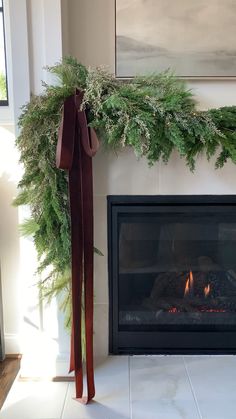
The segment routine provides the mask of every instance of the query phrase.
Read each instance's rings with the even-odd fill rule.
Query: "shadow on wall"
[[[53,301],[50,307],[44,307],[39,301],[39,295],[36,283],[40,280],[35,274],[37,267],[37,255],[32,238],[19,237],[19,224],[30,215],[28,207],[14,208],[11,203],[17,194],[17,185],[22,175],[22,168],[19,162],[19,154],[15,146],[14,127],[0,127],[0,257],[3,300],[3,306],[6,353],[24,353],[25,365],[25,372],[28,376],[33,367],[37,367],[37,359],[31,355],[37,352],[46,358],[50,356],[51,365],[55,362],[58,357],[66,358],[69,351],[69,339],[63,328],[63,320],[58,312],[58,301]],[[49,372],[49,367],[45,373]],[[37,374],[41,373],[37,370]]]
[[[4,324],[6,353],[16,353],[20,351],[18,336],[20,324],[19,289],[20,249],[20,241],[18,229],[18,209],[12,206],[12,201],[16,194],[18,180],[20,179],[20,168],[18,162],[18,154],[15,145],[15,141],[14,126],[0,126],[0,257],[2,285]]]
[[[6,340],[6,353],[14,353],[19,352],[20,348],[17,336],[19,332],[20,320],[20,313],[18,293],[19,293],[19,283],[20,253],[20,241],[18,227],[18,209],[12,206],[13,199],[16,195],[16,189],[20,171],[19,170],[18,159],[14,144],[15,138],[14,139],[13,127],[6,128],[0,127],[0,257],[2,284],[3,303],[4,325]]]

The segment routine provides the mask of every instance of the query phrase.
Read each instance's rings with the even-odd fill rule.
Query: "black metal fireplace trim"
[[[114,228],[113,218],[116,211],[117,206],[127,207],[141,205],[151,206],[155,205],[162,206],[169,206],[173,205],[188,206],[194,205],[196,207],[204,205],[210,206],[221,205],[225,208],[235,206],[236,212],[236,195],[160,195],[156,196],[150,195],[109,195],[107,199],[108,231],[108,265],[109,287],[109,353],[114,354],[236,354],[236,332],[228,331],[220,332],[216,331],[208,332],[185,332],[181,331],[177,332],[171,332],[171,338],[169,332],[155,332],[155,337],[153,332],[132,331],[132,339],[129,331],[118,331],[113,328],[114,323],[118,325],[118,315],[114,309],[118,296],[114,293],[112,277],[114,273],[114,264],[119,262],[112,260],[112,255],[110,250],[117,242],[117,232]],[[173,344],[173,338],[175,341],[175,349],[169,347]],[[162,346],[160,348],[160,338],[162,342]],[[138,347],[134,346],[137,341]],[[204,347],[201,343],[204,342]]]

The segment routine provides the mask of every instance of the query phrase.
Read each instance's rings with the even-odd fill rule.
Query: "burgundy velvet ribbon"
[[[92,158],[97,152],[99,145],[97,137],[94,130],[88,127],[86,112],[81,107],[84,93],[77,90],[75,94],[67,98],[64,103],[62,120],[59,131],[56,161],[57,167],[69,171],[69,185],[71,225],[72,279],[72,323],[71,344],[70,371],[75,371],[76,398],[82,403],[86,404],[95,396],[93,355],[93,189],[92,166]],[[87,396],[83,396],[83,371],[82,348],[81,334],[82,306],[84,302],[85,328],[85,352],[87,387]]]

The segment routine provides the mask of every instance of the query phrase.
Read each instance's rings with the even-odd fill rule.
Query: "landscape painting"
[[[130,77],[171,69],[179,76],[184,77],[236,77],[236,0],[116,0],[116,77]]]

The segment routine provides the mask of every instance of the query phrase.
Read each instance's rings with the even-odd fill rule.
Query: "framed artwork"
[[[196,78],[227,78],[236,76],[236,0],[116,0],[116,76],[122,78],[162,71],[171,68],[179,77]]]

